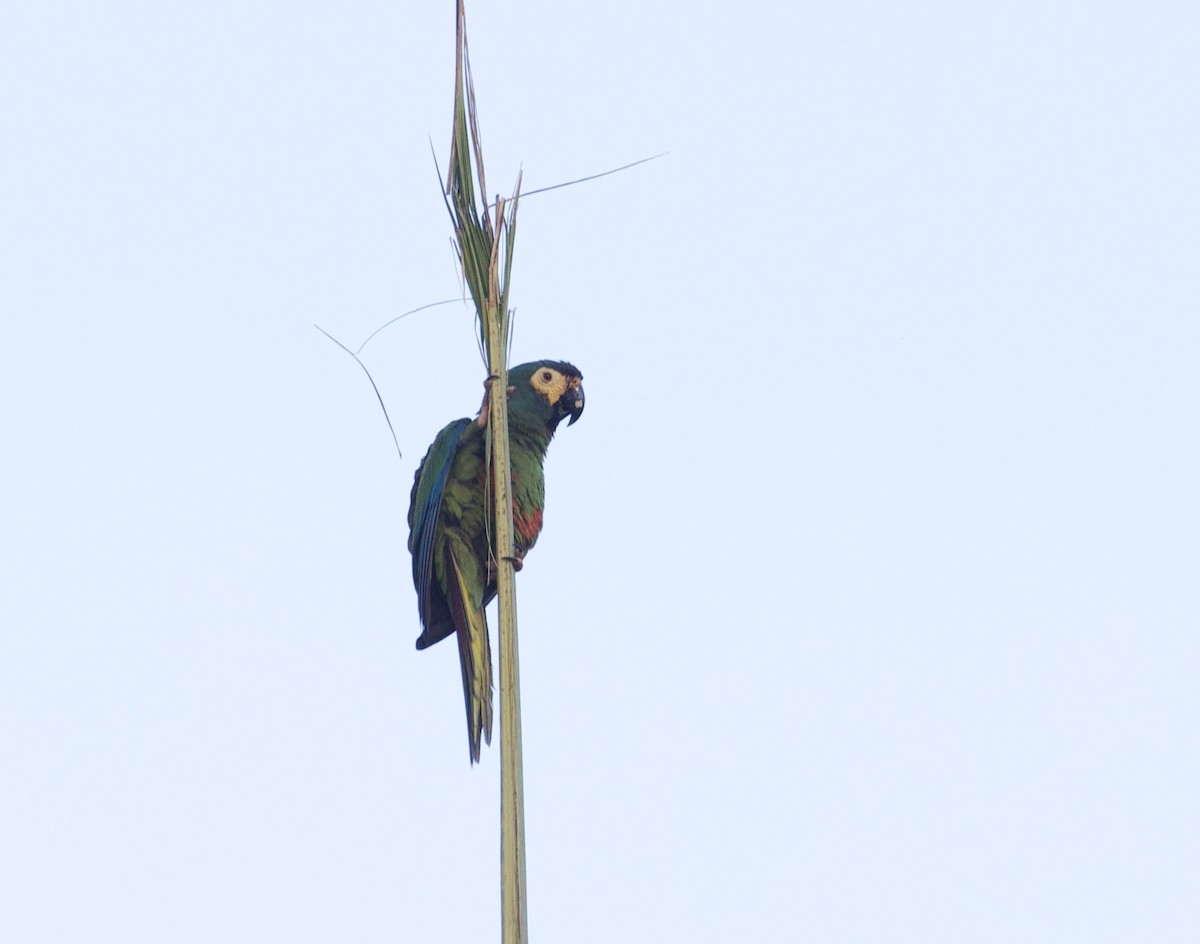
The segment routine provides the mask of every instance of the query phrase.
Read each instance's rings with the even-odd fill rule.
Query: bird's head
[[[510,416],[521,420],[540,419],[552,434],[563,418],[570,417],[568,425],[573,424],[582,414],[585,402],[581,371],[567,362],[543,360],[519,365],[510,369],[508,382],[512,390],[509,406]]]

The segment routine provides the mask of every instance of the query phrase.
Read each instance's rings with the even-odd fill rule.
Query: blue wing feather
[[[436,586],[433,571],[435,537],[440,509],[446,485],[461,438],[471,421],[464,418],[453,422],[438,434],[417,471],[410,511],[410,538],[409,545],[413,560],[413,576],[423,628],[416,647],[423,648],[440,640],[455,629],[452,622],[445,626],[435,625],[447,621],[448,611],[440,621],[435,609],[446,609],[444,593]]]

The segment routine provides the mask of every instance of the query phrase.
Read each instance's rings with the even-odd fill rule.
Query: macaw
[[[438,434],[416,471],[408,516],[414,581],[423,630],[415,644],[420,651],[456,632],[458,641],[472,764],[480,760],[481,739],[490,744],[492,725],[492,666],[485,607],[496,595],[494,548],[488,538],[492,530],[491,473],[485,461],[489,387],[485,384],[484,402],[476,419],[462,418],[451,423]],[[524,556],[536,542],[542,527],[544,500],[543,459],[560,420],[569,417],[568,426],[578,421],[585,403],[581,372],[569,363],[544,359],[509,369],[507,393],[515,553],[514,567],[521,569]]]

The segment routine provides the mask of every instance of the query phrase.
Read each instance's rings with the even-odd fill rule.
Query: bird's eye
[[[552,373],[548,370],[544,370],[541,378],[544,382],[549,383],[552,378]]]

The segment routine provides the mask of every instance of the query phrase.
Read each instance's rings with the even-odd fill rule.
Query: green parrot
[[[492,666],[485,607],[496,595],[494,552],[488,537],[491,530],[490,477],[485,458],[488,394],[477,418],[453,421],[438,434],[416,471],[408,517],[414,581],[423,631],[415,644],[419,651],[456,632],[458,640],[472,764],[480,759],[482,739],[490,744],[492,725]],[[520,569],[525,554],[536,542],[542,527],[544,500],[543,458],[560,421],[568,416],[570,426],[581,416],[585,403],[581,372],[567,362],[545,360],[523,364],[509,370],[508,413],[516,569]]]

